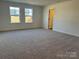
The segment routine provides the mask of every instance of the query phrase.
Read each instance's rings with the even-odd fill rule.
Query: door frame
[[[48,18],[48,29],[52,30],[53,28],[53,19],[55,11],[55,9],[53,8],[51,9],[49,9]],[[52,20],[51,18],[52,16]],[[51,10],[52,10],[53,11],[51,11]],[[51,13],[52,12],[52,15]],[[51,21],[52,21],[52,22],[51,23]]]

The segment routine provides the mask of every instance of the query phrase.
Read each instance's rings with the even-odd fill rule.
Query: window
[[[32,13],[33,15],[32,9],[25,8],[25,23],[32,23]]]
[[[20,9],[17,7],[10,7],[10,11],[11,23],[20,23]]]

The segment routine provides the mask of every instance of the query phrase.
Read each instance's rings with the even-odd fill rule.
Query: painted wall
[[[43,8],[40,6],[31,5],[19,3],[5,2],[0,2],[0,31],[9,30],[22,29],[35,28],[43,27],[42,26],[42,18]],[[21,23],[17,24],[11,24],[10,21],[10,17],[9,6],[20,7],[20,10],[21,14],[19,15],[23,15],[19,17],[21,17],[20,21],[21,19]],[[27,24],[26,22],[25,24],[24,14],[24,10],[25,6],[27,8],[33,8],[33,23]]]
[[[79,36],[79,0],[68,0],[63,2],[62,2],[54,4],[55,5],[50,5],[45,7],[43,11],[44,11],[43,16],[43,27],[47,29],[48,27],[48,10],[51,8],[55,8],[55,12],[54,21],[54,29],[52,30],[57,31],[69,34],[77,36]]]

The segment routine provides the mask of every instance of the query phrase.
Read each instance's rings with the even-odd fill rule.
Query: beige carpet
[[[77,37],[72,36],[56,32],[53,32],[49,30],[37,29],[33,30],[24,30],[20,31],[4,32],[0,33],[0,59],[79,59],[79,38]]]

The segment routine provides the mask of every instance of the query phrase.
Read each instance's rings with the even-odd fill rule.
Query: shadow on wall
[[[56,3],[58,3],[66,1],[72,1],[70,0],[56,0],[55,4]]]
[[[67,1],[73,1],[71,0],[55,0],[53,1],[47,4],[50,4],[48,5],[59,3]]]

